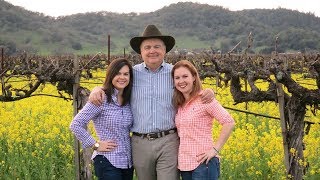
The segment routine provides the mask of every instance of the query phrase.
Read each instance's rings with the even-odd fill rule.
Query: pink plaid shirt
[[[233,119],[227,111],[221,106],[219,102],[215,99],[210,103],[205,104],[201,102],[200,97],[196,97],[190,101],[183,107],[179,107],[175,119],[175,123],[177,127],[179,138],[180,136],[180,142],[178,158],[178,168],[182,171],[192,171],[201,164],[196,161],[198,160],[197,155],[212,149],[213,145],[212,131],[213,119],[217,119],[220,124],[230,123],[234,123]]]

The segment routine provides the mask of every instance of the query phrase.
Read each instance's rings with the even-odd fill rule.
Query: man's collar
[[[163,69],[162,68],[165,64],[165,63],[163,60],[161,64],[154,72],[157,72],[161,70],[159,69]],[[145,62],[144,62],[142,63],[145,69],[149,71],[150,71],[149,66],[148,68]]]

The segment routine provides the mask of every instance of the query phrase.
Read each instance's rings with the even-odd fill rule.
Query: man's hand
[[[204,90],[199,93],[199,95],[201,98],[202,103],[206,103],[204,104],[210,103],[214,100],[215,96],[214,91],[211,89],[208,88]]]
[[[95,87],[91,92],[89,96],[89,101],[95,105],[98,106],[100,106],[105,98],[106,98],[105,92],[102,89],[102,87]]]

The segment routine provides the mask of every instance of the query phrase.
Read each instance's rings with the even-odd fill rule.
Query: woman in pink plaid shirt
[[[218,156],[220,151],[232,132],[235,122],[228,112],[223,108],[219,102],[215,99],[210,103],[204,104],[197,94],[202,91],[201,82],[197,70],[190,61],[182,60],[175,64],[172,70],[172,77],[174,81],[174,87],[173,103],[177,110],[175,121],[180,139],[180,142],[178,158],[178,167],[181,172],[182,180],[211,180],[218,179],[220,172],[220,164]],[[214,118],[222,125],[222,127],[219,137],[215,143],[212,138],[212,127]]]

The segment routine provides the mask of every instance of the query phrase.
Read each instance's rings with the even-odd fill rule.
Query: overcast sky
[[[160,9],[173,3],[182,2],[187,2],[184,0],[114,0],[4,0],[12,4],[23,7],[28,10],[36,12],[45,13],[43,14],[55,17],[63,15],[69,15],[79,13],[102,11],[116,12],[120,13],[139,12],[151,12]],[[258,8],[271,9],[280,7],[290,9],[297,10],[301,12],[309,12],[313,13],[320,18],[320,0],[266,0],[262,1],[256,0],[194,0],[190,2],[196,2],[204,4],[224,6],[223,7],[232,10],[253,9]]]

